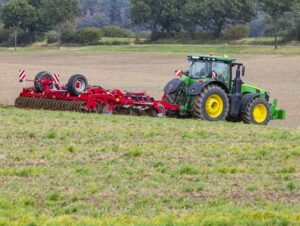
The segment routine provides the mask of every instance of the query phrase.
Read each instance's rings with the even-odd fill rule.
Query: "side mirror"
[[[242,76],[245,76],[246,68],[245,66],[242,66]]]

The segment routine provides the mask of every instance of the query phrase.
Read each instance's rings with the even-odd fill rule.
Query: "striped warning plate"
[[[60,75],[58,74],[53,74],[53,79],[56,84],[59,84],[60,82]]]
[[[22,82],[24,81],[26,77],[26,73],[25,70],[19,70],[19,81]]]

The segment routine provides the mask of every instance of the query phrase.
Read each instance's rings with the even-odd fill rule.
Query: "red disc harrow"
[[[25,70],[20,70],[19,78],[21,82],[25,81],[34,83],[34,86],[23,89],[18,98],[16,99],[15,106],[19,108],[27,108],[53,110],[85,112],[93,112],[111,114],[119,114],[144,115],[156,117],[163,116],[170,112],[177,112],[180,110],[180,106],[163,101],[158,101],[146,93],[144,92],[124,92],[118,89],[112,90],[105,89],[100,86],[90,86],[85,76],[79,74],[71,76],[71,77],[66,85],[59,85],[60,76],[57,74],[52,74],[48,72],[41,72],[37,74],[34,80],[25,80]]]

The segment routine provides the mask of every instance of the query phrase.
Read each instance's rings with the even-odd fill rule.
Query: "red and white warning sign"
[[[212,79],[217,80],[218,78],[218,76],[216,72],[214,71],[211,73]]]
[[[53,79],[56,84],[59,84],[60,82],[60,75],[58,74],[53,74]]]
[[[21,69],[23,70],[19,70],[19,81],[22,82],[24,81],[26,77],[26,73],[25,70]]]
[[[181,77],[183,73],[183,70],[176,70],[175,73],[176,77]]]

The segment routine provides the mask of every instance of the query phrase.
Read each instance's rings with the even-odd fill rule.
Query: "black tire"
[[[68,91],[69,91],[72,96],[77,96],[86,91],[88,87],[88,82],[86,77],[82,75],[78,74],[71,76],[67,84]]]
[[[256,98],[251,101],[250,102],[247,106],[245,113],[242,114],[242,118],[243,122],[247,124],[262,125],[267,125],[270,121],[270,107],[268,103],[265,99],[260,98]],[[265,116],[266,117],[262,116],[262,120],[259,120],[255,119],[254,112],[256,107],[258,107],[259,106],[264,106],[265,110],[260,114],[265,115]],[[263,112],[265,111],[266,109],[266,112]],[[258,109],[257,111],[259,111]]]
[[[225,120],[228,115],[229,109],[229,101],[227,95],[223,89],[216,85],[210,85],[206,87],[205,87],[201,93],[200,95],[196,96],[192,102],[192,113],[193,117],[202,119],[203,120],[212,121],[216,121]],[[221,112],[214,117],[210,116],[206,109],[207,102],[209,98],[214,96],[217,96],[223,104],[223,108],[221,110],[220,108]]]
[[[39,73],[35,76],[34,88],[35,86],[35,88],[38,92],[42,93],[44,89],[41,82],[39,82],[46,78],[53,79],[52,76],[53,75],[49,72],[44,71]]]

